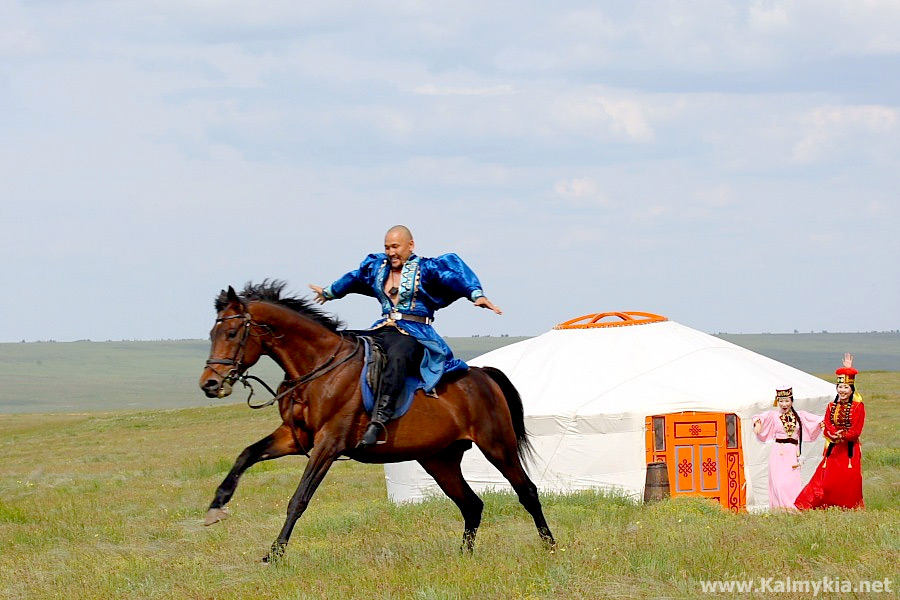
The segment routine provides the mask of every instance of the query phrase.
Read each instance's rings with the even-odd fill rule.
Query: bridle
[[[248,406],[254,410],[270,406],[285,396],[290,395],[289,425],[295,443],[302,453],[308,456],[308,452],[298,439],[294,424],[293,411],[296,400],[293,392],[302,385],[310,382],[339,367],[353,358],[360,351],[361,343],[359,337],[353,337],[353,349],[338,361],[337,356],[346,340],[343,332],[338,332],[339,339],[334,351],[326,361],[315,367],[308,373],[297,378],[283,380],[281,386],[290,386],[278,394],[264,381],[256,376],[241,372],[241,366],[247,341],[251,333],[251,327],[259,327],[265,329],[269,334],[275,335],[268,325],[255,322],[247,311],[238,315],[216,318],[216,325],[225,321],[238,318],[243,319],[239,343],[232,358],[208,358],[205,365],[222,378],[217,394],[221,399],[226,384],[231,385],[238,381],[251,390],[246,401]],[[252,404],[251,400],[255,390],[248,381],[252,379],[260,383],[274,396],[263,404]],[[214,365],[231,366],[230,370],[223,375]]]
[[[223,379],[216,394],[221,398],[225,389],[225,385],[233,385],[236,381],[242,377],[240,370],[244,354],[245,347],[250,334],[250,329],[253,325],[260,326],[253,321],[249,313],[246,312],[242,314],[225,317],[220,317],[215,320],[216,325],[232,319],[243,319],[243,323],[241,327],[241,336],[238,345],[232,358],[211,358],[206,360],[206,365],[214,372]],[[214,366],[219,365],[231,366],[231,368],[225,375]]]

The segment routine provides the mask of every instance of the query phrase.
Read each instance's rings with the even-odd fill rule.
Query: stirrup
[[[370,421],[370,423],[356,447],[356,449],[365,449],[372,446],[385,444],[387,440],[386,426],[382,423],[377,421]],[[376,430],[375,436],[375,441],[371,443],[366,443],[365,438],[371,427],[374,426]],[[378,440],[378,428],[385,433],[385,440]]]

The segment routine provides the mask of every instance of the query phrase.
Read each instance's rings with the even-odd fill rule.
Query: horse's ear
[[[247,304],[245,300],[238,296],[238,295],[232,286],[229,286],[226,294],[226,298],[227,304],[232,305],[239,307],[244,311],[248,310],[247,309]]]

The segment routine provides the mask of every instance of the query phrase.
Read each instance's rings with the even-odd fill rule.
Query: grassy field
[[[284,562],[270,568],[258,562],[276,535],[306,458],[289,457],[255,466],[245,476],[231,505],[232,518],[208,529],[200,523],[215,488],[241,449],[275,428],[275,411],[252,411],[238,404],[164,411],[50,415],[0,414],[0,598],[203,598],[580,598],[701,596],[701,581],[769,578],[820,581],[825,576],[851,582],[890,579],[893,592],[879,597],[897,597],[900,550],[900,455],[896,435],[900,414],[900,373],[862,373],[858,386],[865,395],[868,417],[862,440],[867,510],[762,515],[732,514],[702,500],[671,500],[644,506],[619,498],[590,493],[544,498],[545,513],[561,545],[552,555],[543,548],[525,511],[508,494],[487,494],[484,520],[473,556],[458,553],[462,524],[456,508],[443,497],[420,505],[395,506],[387,501],[382,468],[349,462],[336,464],[298,524]],[[779,594],[783,598],[812,596]]]
[[[21,412],[71,412],[174,408],[196,406],[216,406],[221,404],[202,395],[197,386],[197,380],[209,351],[209,342],[200,340],[175,341],[34,343],[0,343],[0,413]],[[722,334],[723,338],[811,373],[826,372],[840,364],[842,353],[849,350],[856,354],[859,367],[866,371],[882,370],[900,371],[900,334],[849,334],[776,334],[742,335]],[[465,360],[510,343],[527,339],[522,337],[447,338],[456,355]],[[267,357],[252,372],[273,384],[281,379],[281,372]]]

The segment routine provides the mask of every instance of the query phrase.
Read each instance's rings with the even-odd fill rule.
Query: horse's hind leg
[[[542,540],[552,549],[556,547],[556,542],[545,519],[536,487],[525,471],[518,454],[515,449],[495,443],[491,445],[478,445],[484,455],[500,472],[510,483],[517,494],[519,501],[532,517]]]
[[[461,512],[464,520],[464,531],[461,551],[473,552],[476,533],[481,521],[483,506],[483,501],[478,497],[465,480],[462,474],[460,465],[463,454],[472,444],[467,441],[456,443],[445,450],[426,459],[422,459],[418,461],[422,466],[435,480],[443,491],[457,506]]]
[[[231,499],[236,489],[239,479],[247,469],[258,462],[298,453],[292,434],[286,425],[282,425],[268,436],[245,448],[238,457],[229,473],[218,487],[206,515],[204,525],[211,525],[225,518],[227,514],[223,508]]]

